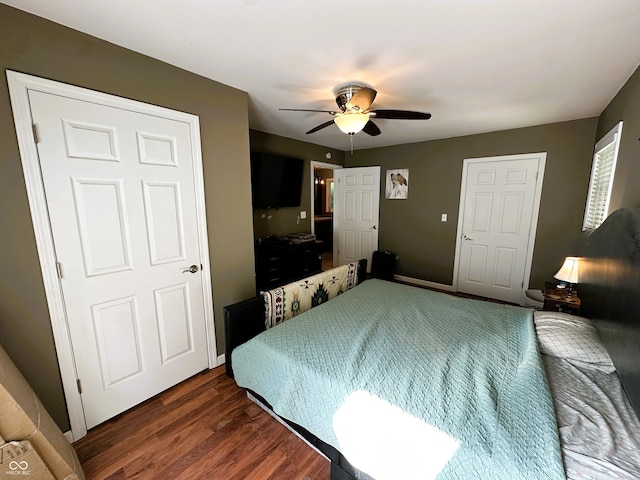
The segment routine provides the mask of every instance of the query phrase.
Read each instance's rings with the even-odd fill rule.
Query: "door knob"
[[[463,234],[463,239],[466,240],[473,241],[473,238],[472,238],[465,234]]]
[[[195,273],[199,270],[198,266],[194,264],[195,265],[191,265],[188,269],[185,270],[184,269],[182,273]]]

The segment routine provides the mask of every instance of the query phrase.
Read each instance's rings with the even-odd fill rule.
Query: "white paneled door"
[[[72,348],[87,429],[102,422],[204,369],[209,365],[203,284],[196,203],[198,194],[194,180],[193,143],[193,123],[33,90],[28,95],[37,138],[37,146]]]
[[[334,258],[338,259],[337,266],[367,258],[368,262],[367,268],[370,272],[372,253],[378,249],[378,232],[380,185],[380,166],[339,169],[334,170]]]
[[[515,156],[465,160],[458,237],[457,287],[458,291],[520,304],[524,300],[523,291],[528,284],[540,193],[546,153]]]

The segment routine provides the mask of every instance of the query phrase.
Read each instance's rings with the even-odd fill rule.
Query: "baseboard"
[[[226,355],[222,354],[218,356],[216,360],[216,366],[220,366],[224,364],[225,364],[225,356]]]
[[[442,284],[414,278],[396,274],[393,279],[406,283],[411,284],[443,291],[452,292],[456,291],[452,285]]]

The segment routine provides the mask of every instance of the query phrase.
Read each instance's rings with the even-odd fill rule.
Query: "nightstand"
[[[544,301],[543,310],[548,311],[556,311],[579,315],[581,302],[575,289],[571,297],[567,297],[567,293],[565,289],[557,287],[557,284],[553,282],[545,282]]]

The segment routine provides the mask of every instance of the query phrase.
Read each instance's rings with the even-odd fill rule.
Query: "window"
[[[596,144],[592,167],[591,176],[583,225],[583,231],[592,231],[599,227],[601,223],[605,220],[609,212],[609,205],[615,170],[622,128],[622,122],[620,122]]]

